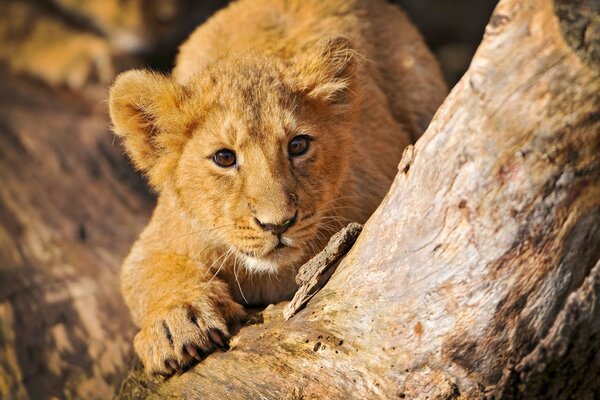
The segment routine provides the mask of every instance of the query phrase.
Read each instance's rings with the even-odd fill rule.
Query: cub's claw
[[[214,328],[210,328],[212,329],[209,329],[208,334],[209,338],[219,347],[223,349],[227,350],[229,349],[228,340],[229,338],[223,334],[220,330]]]
[[[194,345],[192,344],[186,344],[185,347],[185,349],[189,355],[193,358],[198,361],[201,361],[201,358],[198,351]]]
[[[134,339],[134,347],[146,370],[158,375],[169,376],[184,371],[201,360],[216,349],[228,349],[229,331],[226,323],[242,319],[246,315],[242,307],[231,300],[225,309],[213,307],[212,302],[198,302],[169,307],[154,313],[154,318],[148,318],[140,331]]]
[[[170,359],[166,361],[167,365],[169,366],[171,370],[176,371],[179,369],[179,365],[178,364],[175,360],[171,359]]]

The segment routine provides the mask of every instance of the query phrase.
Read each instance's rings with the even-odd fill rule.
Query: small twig
[[[284,309],[284,319],[287,320],[304,307],[309,300],[325,285],[335,269],[333,268],[338,262],[350,249],[356,240],[362,229],[362,225],[357,223],[350,223],[349,225],[331,237],[326,247],[319,253],[301,267],[296,277],[299,288],[294,297]]]

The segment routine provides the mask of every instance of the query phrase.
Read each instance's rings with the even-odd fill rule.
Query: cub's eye
[[[234,166],[236,163],[236,157],[235,153],[231,150],[227,149],[220,149],[211,157],[214,163],[221,167],[226,168]]]
[[[288,147],[288,151],[291,156],[298,156],[302,155],[306,153],[310,147],[311,138],[307,135],[298,135],[292,139],[289,143]]]

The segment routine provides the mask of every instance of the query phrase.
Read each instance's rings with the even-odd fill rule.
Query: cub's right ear
[[[173,158],[175,152],[181,149],[186,139],[182,134],[185,130],[185,118],[180,108],[186,96],[184,88],[176,83],[171,79],[160,74],[141,70],[132,70],[119,75],[110,90],[109,99],[110,115],[115,133],[123,139],[126,150],[137,168],[149,175],[152,183],[155,168],[159,170],[160,159],[164,157]]]

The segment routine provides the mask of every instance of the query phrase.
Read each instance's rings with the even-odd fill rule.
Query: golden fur
[[[265,304],[290,298],[296,288],[294,277],[299,266],[321,249],[333,232],[350,221],[364,222],[379,204],[394,177],[403,149],[421,134],[446,93],[437,64],[404,14],[396,7],[381,0],[239,0],[198,28],[181,48],[172,77],[138,70],[119,75],[110,93],[110,109],[115,131],[123,140],[130,157],[160,194],[154,215],[123,265],[122,289],[135,321],[142,329],[135,339],[136,350],[148,370],[167,374],[190,364],[198,351],[208,352],[229,336],[227,324],[244,316],[241,304]],[[288,156],[288,144],[294,136],[307,134],[313,137],[308,153],[298,157]],[[222,169],[210,157],[223,148],[236,151],[237,166]],[[256,223],[281,224],[294,215],[297,219],[280,238]]]

